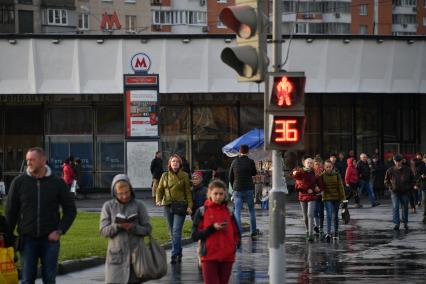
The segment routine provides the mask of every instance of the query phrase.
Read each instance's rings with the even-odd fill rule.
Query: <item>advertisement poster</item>
[[[127,142],[127,174],[132,182],[133,188],[151,188],[152,176],[150,170],[150,162],[154,157],[157,150],[158,152],[158,141],[139,141],[135,142]]]
[[[154,89],[150,90],[130,90],[126,91],[126,103],[127,137],[158,137],[159,133],[158,124],[158,91]]]

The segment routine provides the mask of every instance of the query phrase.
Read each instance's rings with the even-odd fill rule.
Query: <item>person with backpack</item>
[[[213,180],[208,187],[208,197],[203,206],[198,209],[194,217],[192,232],[192,238],[196,241],[201,241],[201,248],[200,252],[204,282],[207,284],[225,284],[229,282],[233,264],[236,257],[236,250],[240,243],[241,239],[240,231],[234,215],[231,210],[227,207],[226,188],[225,184],[219,180]]]

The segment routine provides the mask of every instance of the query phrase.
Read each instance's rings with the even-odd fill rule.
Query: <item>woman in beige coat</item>
[[[105,270],[105,283],[140,283],[143,281],[134,274],[132,264],[132,253],[138,245],[141,237],[149,235],[152,229],[147,211],[143,203],[135,199],[135,195],[128,177],[122,173],[114,177],[111,188],[113,199],[106,202],[103,206],[100,219],[100,234],[104,237],[109,238]]]

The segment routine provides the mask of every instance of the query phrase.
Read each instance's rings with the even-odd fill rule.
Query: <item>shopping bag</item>
[[[167,258],[165,250],[149,235],[149,241],[146,245],[144,238],[140,238],[139,246],[136,248],[132,254],[132,263],[133,269],[137,277],[143,279],[144,281],[161,278],[167,274]]]
[[[4,247],[0,248],[0,284],[18,284],[18,274],[16,265],[14,261],[14,249],[13,247],[3,248]]]
[[[6,195],[6,190],[5,183],[2,181],[0,181],[0,198],[1,198]]]
[[[77,181],[75,180],[73,180],[70,190],[70,192],[76,194],[77,189],[78,189]]]
[[[341,213],[342,219],[344,224],[348,224],[350,221],[350,214],[348,208],[348,200],[344,200],[346,201],[343,201]]]

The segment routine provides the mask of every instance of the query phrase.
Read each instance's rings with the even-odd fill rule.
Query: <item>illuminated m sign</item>
[[[100,24],[100,28],[104,30],[113,30],[115,25],[115,29],[121,29],[121,24],[117,15],[115,11],[114,12],[112,15],[107,14],[106,12],[102,15],[102,19]]]

